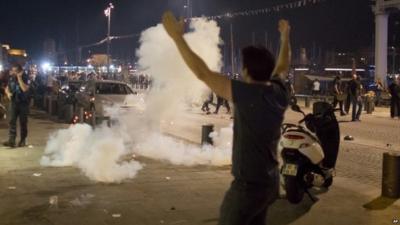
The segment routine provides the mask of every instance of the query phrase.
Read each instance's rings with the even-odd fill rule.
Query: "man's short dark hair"
[[[16,68],[18,71],[19,72],[23,71],[23,66],[22,68],[21,64],[17,63],[12,63],[11,66],[11,68]]]
[[[249,76],[255,81],[268,81],[271,77],[273,71],[275,67],[275,58],[269,50],[262,46],[249,46],[242,49],[243,68],[247,69]]]

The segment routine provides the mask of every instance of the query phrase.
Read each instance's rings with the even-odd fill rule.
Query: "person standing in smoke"
[[[202,111],[208,113],[206,114],[210,114],[210,111],[209,104],[212,104],[213,103],[214,93],[211,91],[208,96],[207,100],[203,103],[203,105],[201,109]]]
[[[277,199],[279,191],[279,174],[277,156],[277,148],[281,133],[281,126],[284,118],[284,114],[289,104],[288,93],[284,84],[284,74],[288,71],[290,62],[290,48],[289,39],[290,27],[288,21],[283,20],[279,21],[279,30],[281,34],[281,48],[276,66],[274,56],[264,47],[249,46],[242,50],[243,76],[243,81],[231,80],[219,73],[211,70],[207,65],[189,46],[183,37],[184,25],[183,21],[178,22],[171,12],[166,12],[163,17],[163,25],[168,34],[173,40],[187,65],[197,77],[213,90],[216,94],[234,103],[234,123],[232,161],[232,174],[234,178],[232,183],[226,194],[221,207],[219,225],[261,225],[266,224],[266,217],[269,206]]]
[[[227,110],[227,114],[231,113],[230,112],[230,107],[229,102],[225,99],[219,96],[217,96],[217,102],[216,109],[214,113],[214,114],[218,114],[220,108],[223,104],[225,106]]]

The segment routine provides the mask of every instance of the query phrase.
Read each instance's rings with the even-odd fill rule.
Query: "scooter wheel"
[[[301,202],[304,196],[305,190],[305,185],[300,182],[299,181],[297,177],[291,176],[285,176],[285,182],[286,196],[289,202],[293,204],[297,204]]]
[[[333,177],[329,177],[331,178],[326,179],[323,185],[323,187],[328,188],[333,184]]]

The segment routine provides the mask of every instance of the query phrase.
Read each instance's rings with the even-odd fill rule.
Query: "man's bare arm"
[[[286,75],[285,74],[289,71],[289,67],[291,62],[291,57],[290,36],[290,27],[289,22],[285,20],[281,20],[279,23],[279,30],[281,34],[280,41],[281,39],[281,44],[278,58],[276,66],[274,70],[273,75],[277,75],[282,79],[286,79]]]
[[[183,22],[178,22],[174,16],[171,12],[166,12],[163,17],[163,24],[165,29],[170,36],[174,41],[183,59],[187,65],[195,75],[214,91],[217,95],[228,100],[232,100],[231,82],[228,78],[217,72],[213,72],[199,56],[191,49],[186,41],[183,36]]]
[[[17,73],[17,78],[19,85],[21,88],[23,92],[27,92],[29,90],[29,86],[24,83],[26,82],[24,82],[22,77],[23,73],[21,71],[18,75]]]
[[[10,91],[9,86],[6,86],[5,91],[6,94],[9,100],[11,100],[12,96],[12,93]]]

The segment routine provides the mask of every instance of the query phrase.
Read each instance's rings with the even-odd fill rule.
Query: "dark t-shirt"
[[[360,85],[361,85],[359,81],[355,80],[350,80],[348,84],[349,93],[351,96],[358,97],[360,93]]]
[[[339,90],[337,91],[342,92],[342,84],[341,80],[337,79],[335,79],[334,82],[333,90],[333,94],[340,94],[335,91],[337,90]]]
[[[18,82],[18,78],[13,76],[9,78],[8,86],[12,95],[13,95],[11,100],[12,100],[13,103],[23,103],[28,104],[29,102],[29,92],[23,92]],[[30,83],[29,78],[29,77],[25,72],[22,76],[22,80],[28,87]]]
[[[232,174],[236,179],[251,183],[269,184],[273,178],[271,177],[276,171],[278,163],[277,160],[277,148],[281,133],[281,126],[284,118],[284,114],[289,102],[288,97],[288,93],[284,85],[283,81],[277,80],[271,81],[268,85],[262,84],[250,84],[239,81],[232,80],[232,88],[233,102],[235,106],[233,145],[232,166]]]
[[[393,83],[389,86],[389,91],[391,95],[394,99],[400,99],[400,85]]]

